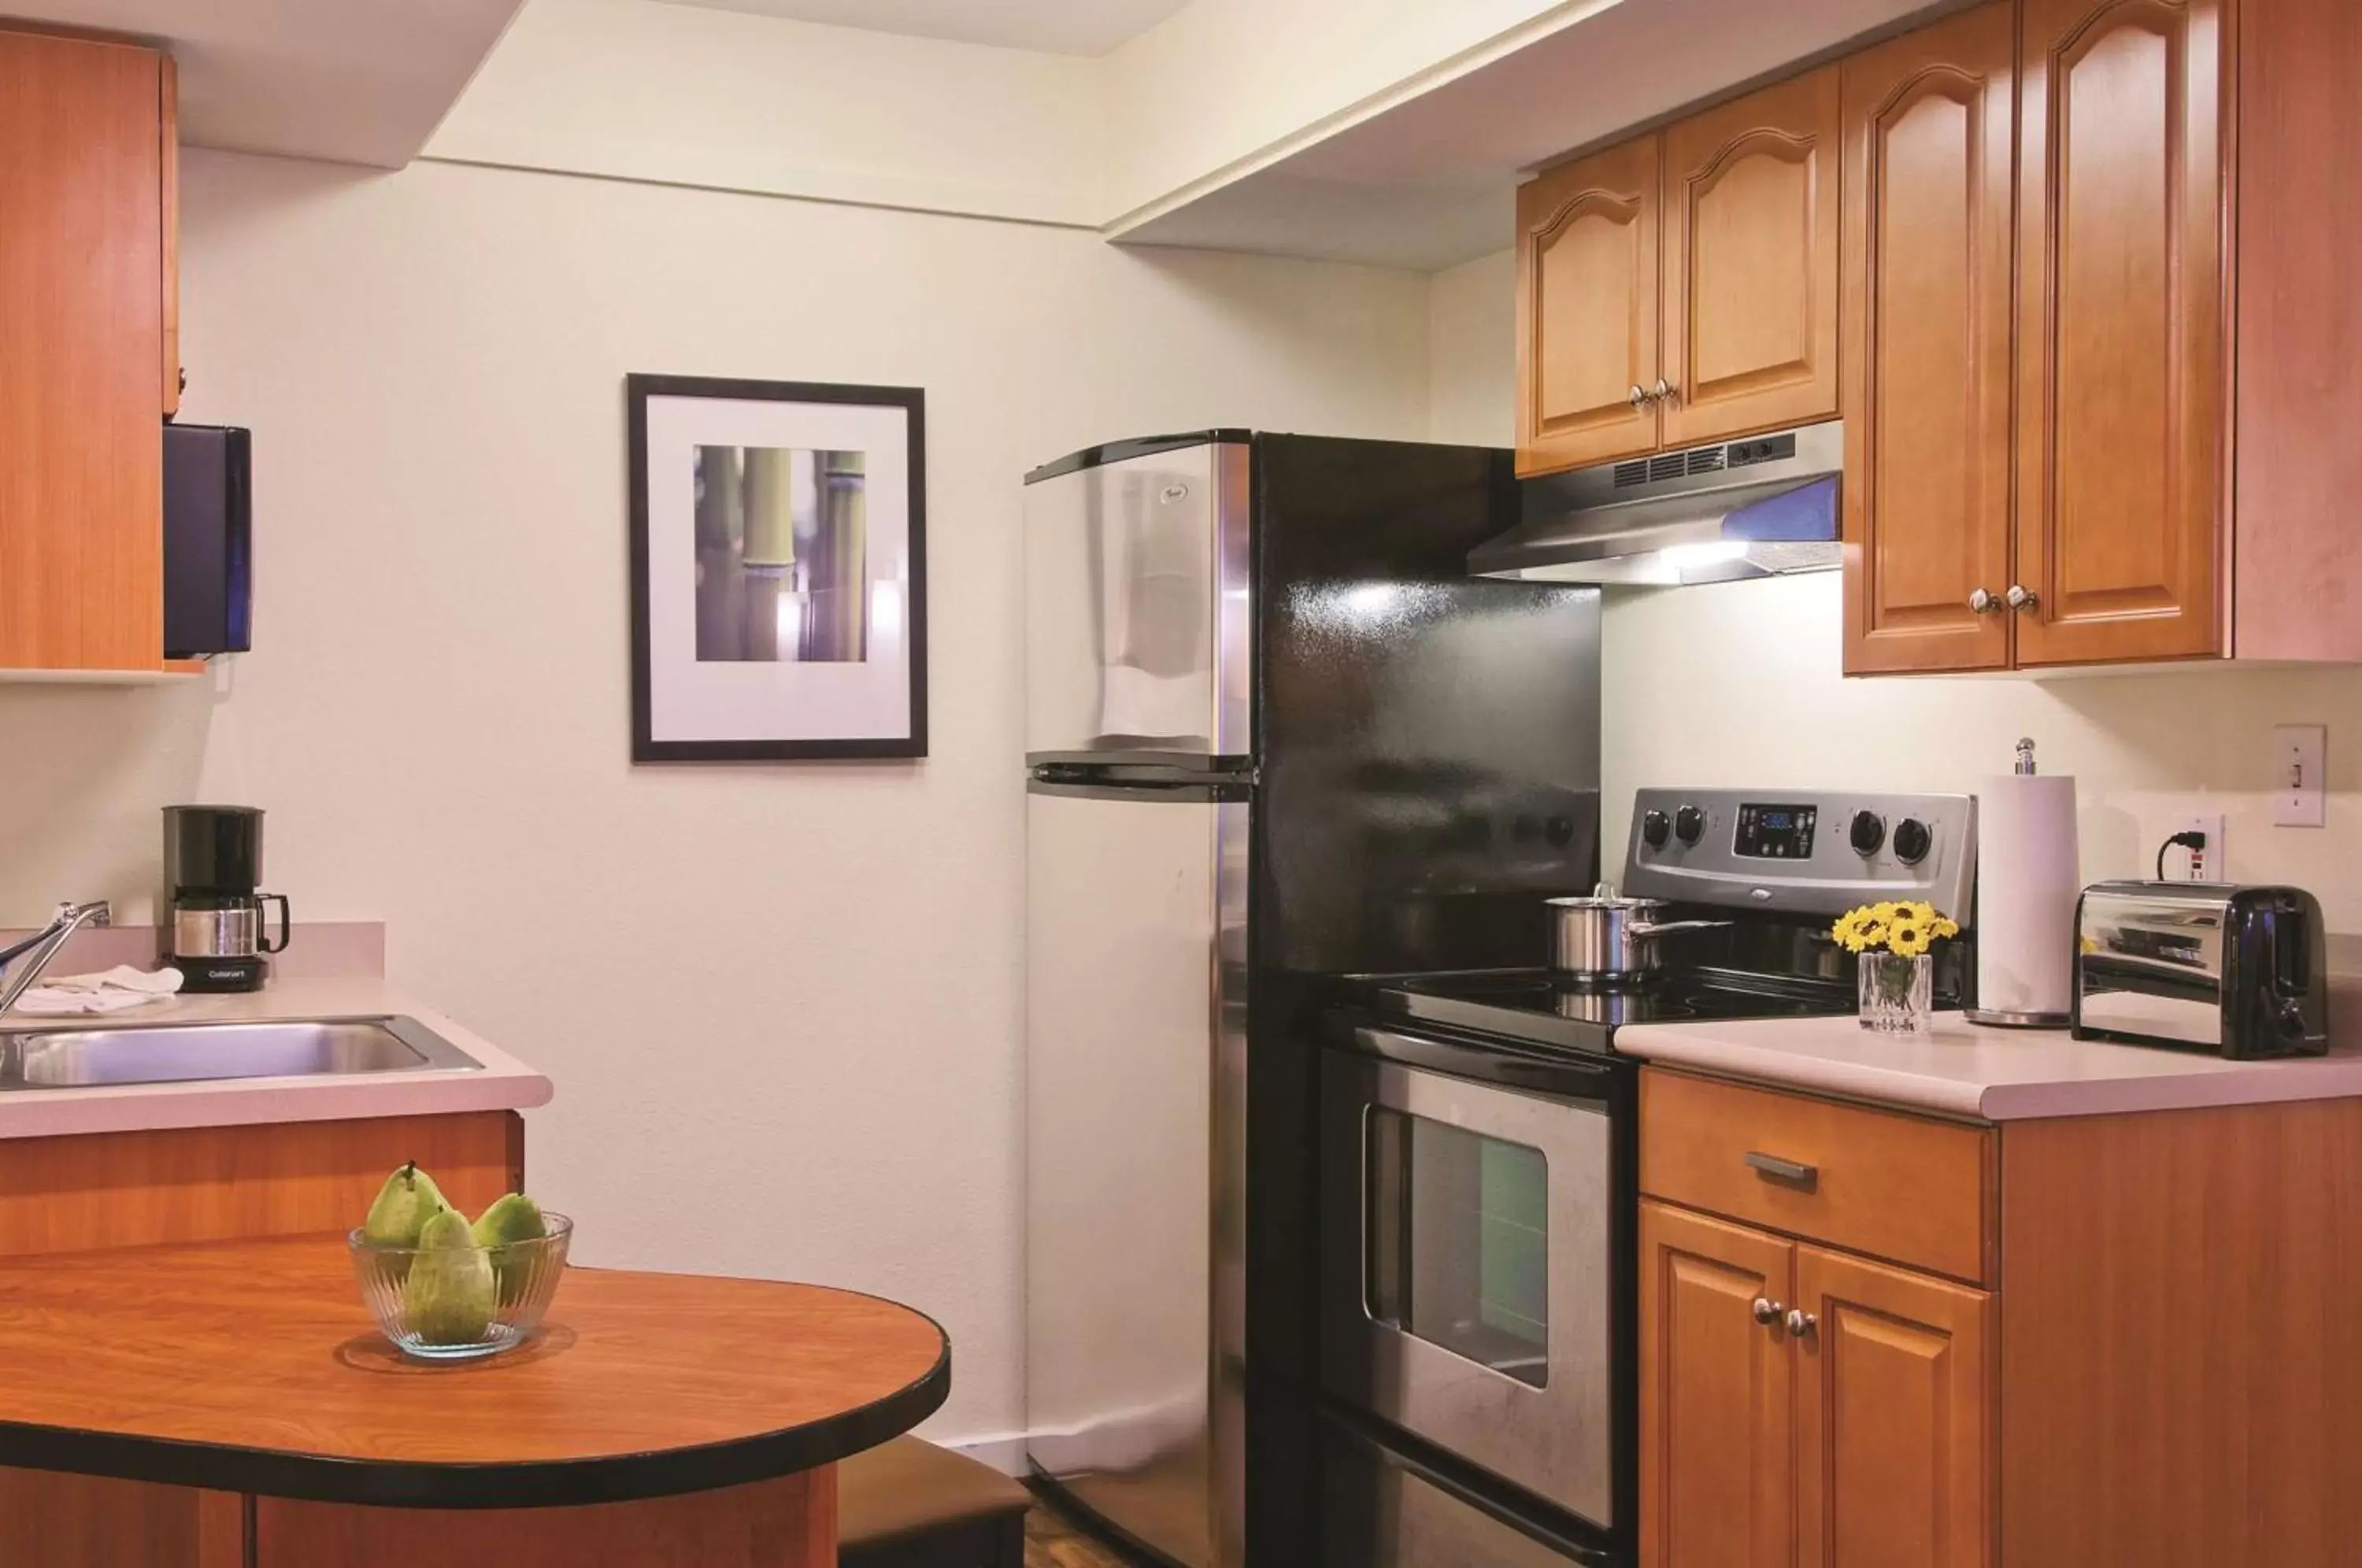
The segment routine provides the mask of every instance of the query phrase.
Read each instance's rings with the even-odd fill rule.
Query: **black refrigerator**
[[[1598,869],[1598,590],[1469,578],[1467,553],[1519,516],[1508,451],[1222,429],[1118,442],[1073,454],[1027,475],[1026,1443],[1035,1480],[1148,1553],[1186,1568],[1308,1568],[1317,1550],[1316,1018],[1344,976],[1535,964],[1545,958],[1544,897],[1591,889]]]

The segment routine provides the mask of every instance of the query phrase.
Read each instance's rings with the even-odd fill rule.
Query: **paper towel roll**
[[[2009,776],[1989,778],[1978,792],[1977,1013],[2034,1015],[2064,1023],[2070,1011],[2075,914],[2080,888],[2075,788],[2072,776]]]

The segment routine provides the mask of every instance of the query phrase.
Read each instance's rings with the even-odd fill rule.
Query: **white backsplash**
[[[2227,820],[2224,879],[2293,883],[2317,895],[2332,932],[2362,933],[2362,668],[2186,668],[2058,677],[1841,678],[1841,579],[1834,572],[1761,581],[1656,591],[1611,590],[1603,621],[1605,859],[1612,874],[1621,864],[1634,789],[1645,785],[1827,787],[1974,792],[1981,778],[2009,771],[2018,737],[2035,738],[2042,771],[2076,777],[2083,879],[2151,876],[2157,847],[2183,812],[2221,812]],[[2299,722],[2329,726],[2327,827],[2279,828],[2271,823],[2269,753],[2274,725]]]

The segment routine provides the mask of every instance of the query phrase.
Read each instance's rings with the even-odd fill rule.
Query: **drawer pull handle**
[[[1807,1192],[1815,1191],[1817,1184],[1817,1167],[1761,1152],[1750,1151],[1744,1155],[1745,1164],[1765,1178],[1794,1187]]]
[[[1782,1323],[1785,1310],[1783,1304],[1763,1297],[1758,1297],[1753,1300],[1751,1308],[1754,1320],[1759,1325],[1776,1328]]]

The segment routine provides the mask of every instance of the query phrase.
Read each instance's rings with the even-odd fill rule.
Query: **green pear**
[[[478,1245],[489,1250],[498,1283],[499,1300],[502,1306],[513,1306],[524,1294],[531,1275],[532,1253],[513,1244],[541,1239],[548,1232],[540,1206],[531,1198],[520,1193],[511,1193],[495,1199],[474,1222],[471,1235]]]
[[[426,1221],[450,1208],[432,1178],[412,1161],[391,1174],[370,1209],[362,1229],[364,1239],[376,1246],[417,1247]]]
[[[447,1208],[426,1220],[420,1234],[417,1253],[404,1286],[404,1309],[410,1330],[428,1345],[465,1345],[480,1341],[493,1320],[497,1301],[495,1276],[489,1254],[476,1243],[465,1217]]]

